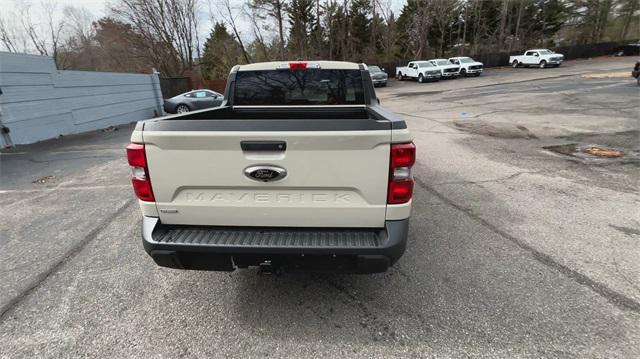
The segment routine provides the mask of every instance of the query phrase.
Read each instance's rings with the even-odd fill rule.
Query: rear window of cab
[[[234,97],[234,105],[282,106],[299,105],[355,105],[364,104],[364,88],[361,70],[289,69],[279,69],[277,70],[251,71],[239,71],[236,75]]]

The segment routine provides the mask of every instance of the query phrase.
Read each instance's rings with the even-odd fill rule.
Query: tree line
[[[287,59],[315,59],[340,60],[373,63],[389,63],[402,60],[514,51],[529,47],[546,47],[639,39],[640,1],[636,0],[407,0],[400,9],[394,9],[391,0],[247,0],[239,5],[226,0],[117,0],[112,2],[106,16],[95,20],[81,7],[64,7],[59,18],[55,18],[57,6],[53,2],[43,3],[45,18],[35,22],[29,5],[24,5],[15,12],[0,17],[0,43],[6,51],[38,53],[53,56],[60,68],[107,71],[134,71],[154,67],[167,77],[194,73],[210,79],[223,79],[234,64]],[[211,29],[202,37],[203,16],[209,17]]]

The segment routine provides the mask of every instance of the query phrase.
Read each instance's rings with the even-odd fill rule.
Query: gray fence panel
[[[162,96],[157,75],[77,71],[58,71],[52,58],[41,56],[0,52],[0,125],[9,131],[8,135],[0,137],[0,145],[25,144],[64,135],[88,131],[148,119],[162,114]]]

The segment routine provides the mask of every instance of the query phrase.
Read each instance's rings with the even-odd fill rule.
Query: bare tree
[[[34,17],[32,14],[32,6],[30,2],[16,2],[15,10],[5,12],[6,16],[0,16],[0,42],[8,52],[18,52],[35,53],[46,56],[51,55],[57,62],[60,47],[62,42],[62,36],[65,25],[62,20],[56,3],[52,1],[43,1],[40,5],[41,21],[34,21]]]
[[[270,17],[276,21],[279,41],[278,46],[280,60],[285,60],[285,41],[284,28],[286,0],[251,0],[248,4],[251,9],[255,10],[254,15],[263,18]]]
[[[53,58],[57,65],[59,65],[60,59],[61,35],[65,27],[65,24],[63,20],[57,20],[53,17],[56,13],[57,5],[55,2],[43,2],[43,7],[45,11],[50,42],[51,54]]]
[[[197,23],[196,0],[120,0],[110,9],[116,19],[132,25],[142,40],[139,46],[145,48],[150,59],[167,75],[177,75],[193,68],[193,58],[197,45]]]
[[[242,14],[242,10],[238,11],[231,6],[229,0],[222,0],[218,6],[218,10],[221,16],[226,23],[231,27],[235,37],[239,44],[244,58],[247,63],[252,63],[251,59],[241,38],[239,33],[236,21],[238,17]]]
[[[41,33],[38,28],[33,22],[31,14],[31,5],[26,2],[24,3],[20,3],[19,11],[20,13],[20,21],[22,29],[29,39],[31,44],[38,54],[43,55],[48,55],[46,41],[41,35]]]
[[[0,41],[6,50],[10,52],[18,52],[17,35],[16,37],[15,27],[10,22],[10,20],[3,18],[5,17],[0,16]]]
[[[506,28],[507,26],[507,20],[509,13],[509,0],[502,0],[502,5],[500,13],[500,17],[499,32],[497,44],[498,50],[502,50],[504,42]]]
[[[259,23],[259,19],[262,19],[257,13],[257,9],[250,6],[248,12],[245,8],[246,16],[251,20],[253,30],[253,34],[258,45],[259,49],[262,53],[264,60],[270,61],[270,58],[267,47],[264,37],[262,33],[262,28]]]
[[[63,9],[66,25],[71,32],[71,36],[75,37],[80,46],[88,47],[93,37],[94,30],[92,25],[94,19],[92,14],[84,7],[67,6]]]
[[[424,58],[428,56],[429,42],[429,35],[433,20],[433,14],[431,10],[430,2],[426,0],[419,1],[420,6],[418,6],[417,11],[411,16],[411,24],[409,28],[409,38],[413,40],[411,42],[412,52],[412,58]]]
[[[392,0],[374,0],[378,5],[378,13],[382,18],[386,25],[386,31],[381,34],[382,38],[382,43],[384,48],[385,54],[385,60],[387,63],[391,62],[392,51],[398,39],[398,35],[396,22],[394,14],[392,10]]]

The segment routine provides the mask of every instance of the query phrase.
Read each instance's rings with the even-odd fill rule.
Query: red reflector
[[[391,144],[391,168],[404,167],[411,167],[415,162],[416,150],[416,146],[412,143],[407,143],[403,144]]]
[[[126,149],[127,149],[127,156],[129,165],[136,167],[146,167],[146,162],[145,149],[144,145],[138,144],[129,144]]]
[[[305,62],[290,62],[289,64],[289,68],[292,70],[302,70],[307,69],[307,63]]]
[[[153,202],[155,201],[150,181],[146,180],[141,180],[136,178],[132,178],[132,184],[136,195],[140,200],[144,201]]]
[[[389,182],[388,197],[387,204],[399,204],[408,202],[412,197],[414,182],[412,178],[408,180],[400,181],[393,181]]]

